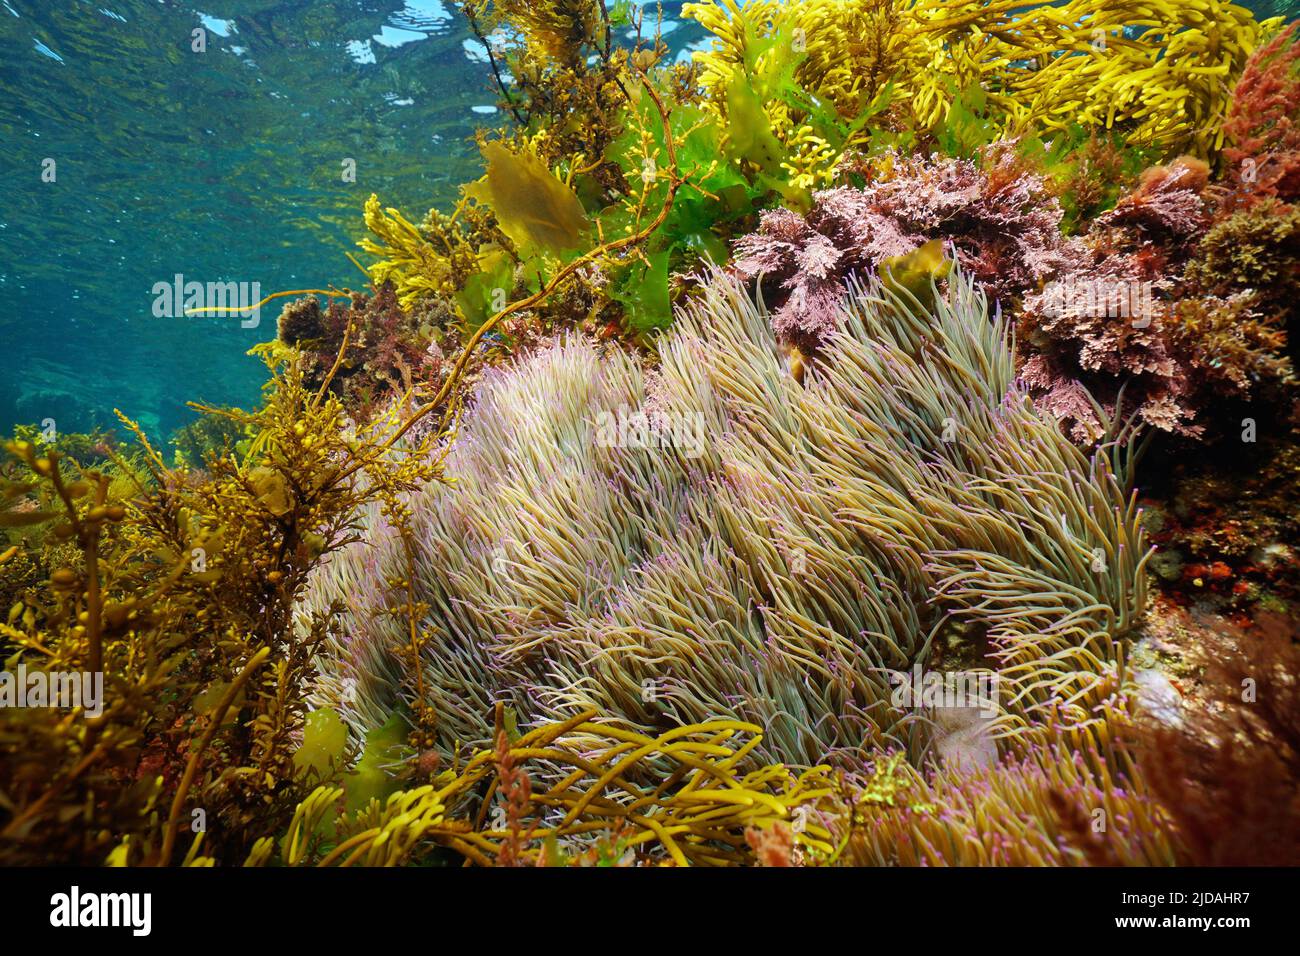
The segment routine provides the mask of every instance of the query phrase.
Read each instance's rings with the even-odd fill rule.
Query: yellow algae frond
[[[484,178],[466,189],[468,196],[491,206],[502,229],[521,251],[544,250],[556,253],[578,248],[589,225],[580,201],[572,189],[553,175],[536,155],[526,150],[515,152],[500,142],[489,142],[482,149],[488,168]]]
[[[620,847],[653,861],[682,865],[733,865],[753,862],[744,834],[747,828],[790,822],[799,808],[812,806],[833,793],[827,767],[816,767],[796,775],[777,763],[743,774],[735,766],[760,743],[760,727],[740,721],[716,720],[680,727],[652,736],[595,722],[592,710],[568,720],[542,725],[508,745],[502,735],[496,748],[479,750],[459,772],[447,771],[430,784],[402,791],[337,821],[338,843],[316,856],[318,865],[399,865],[409,861],[422,843],[441,844],[480,866],[499,862],[505,846],[518,848],[513,862],[533,865],[559,861],[605,834],[618,831]],[[301,803],[281,844],[283,861],[294,866],[310,861],[306,849],[343,791],[322,786]],[[530,769],[550,784],[529,790],[527,800],[509,820],[486,812],[496,794]],[[811,855],[830,853],[829,831],[803,810],[796,840]],[[266,852],[249,858],[254,865],[267,862]]]
[[[815,134],[803,124],[827,107],[847,124],[888,91],[888,106],[879,123],[890,130],[933,130],[945,121],[959,91],[979,85],[996,111],[1003,135],[1048,134],[1077,127],[1123,128],[1131,145],[1208,155],[1222,146],[1221,124],[1234,80],[1250,54],[1280,21],[1256,21],[1249,10],[1223,0],[1072,0],[1062,5],[1027,6],[1020,2],[973,3],[968,0],[763,0],[741,6],[734,0],[687,4],[683,11],[716,35],[712,49],[694,54],[714,110],[725,114],[738,76],[754,86],[779,140],[789,148],[800,142],[800,158],[789,164],[797,176],[828,183],[833,165],[847,148],[868,142],[869,132],[855,127],[833,145],[823,116],[820,148],[807,146]],[[782,69],[788,67],[792,88],[778,88]]]

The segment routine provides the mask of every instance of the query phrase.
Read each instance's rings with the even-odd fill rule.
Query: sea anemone
[[[919,772],[903,764],[888,765],[895,780],[882,800],[878,782],[871,778],[844,786],[841,805],[823,812],[835,843],[844,843],[845,851],[839,862],[851,865],[990,866],[1174,865],[1180,848],[1171,816],[1133,779],[1120,776],[1095,748],[1070,749],[1057,744],[1031,746],[1025,755],[1010,757],[998,766],[979,770]]]
[[[318,704],[336,706],[358,732],[374,728],[401,705],[432,716],[432,744],[451,762],[462,746],[491,747],[493,706],[501,701],[530,726],[593,710],[604,724],[645,733],[720,717],[763,727],[764,737],[745,759],[808,766],[825,760],[856,765],[888,746],[919,756],[930,737],[921,713],[893,705],[888,672],[927,663],[933,639],[941,630],[987,641],[979,667],[1000,677],[997,731],[1022,734],[1044,707],[1083,727],[1093,721],[1091,708],[1114,689],[1119,646],[1144,604],[1144,548],[1138,514],[1107,449],[1085,457],[1016,386],[1007,324],[960,270],[930,313],[877,286],[851,288],[821,363],[800,384],[785,370],[769,317],[732,278],[712,274],[663,340],[649,417],[646,376],[635,359],[573,336],[483,377],[446,462],[455,490],[438,485],[409,498],[409,531],[399,534],[374,510],[363,517],[363,540],[327,558],[299,609],[305,615],[339,601],[346,607],[338,634],[319,661]],[[415,645],[421,668],[405,666]]]

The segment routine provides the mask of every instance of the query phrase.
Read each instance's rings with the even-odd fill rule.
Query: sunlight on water
[[[479,155],[470,140],[476,125],[499,122],[489,69],[458,13],[438,0],[241,0],[184,7],[139,0],[4,0],[0,13],[0,157],[6,195],[0,211],[0,330],[7,373],[0,378],[0,427],[54,417],[64,430],[111,422],[115,406],[161,435],[193,419],[186,400],[247,405],[256,401],[264,370],[246,349],[273,336],[279,302],[267,306],[252,329],[238,318],[155,318],[153,286],[184,281],[259,283],[263,293],[308,286],[363,285],[364,279],[346,257],[363,230],[360,207],[373,191],[417,220],[428,207],[453,201],[459,184],[475,177]],[[344,182],[343,163],[355,160],[355,182]],[[200,28],[205,50],[194,50]]]
[[[0,330],[7,374],[0,378],[0,427],[54,417],[66,431],[112,422],[115,406],[161,435],[193,419],[185,401],[248,405],[257,399],[264,369],[246,350],[273,336],[278,303],[264,309],[255,328],[237,318],[155,317],[154,284],[184,281],[258,283],[263,294],[288,288],[358,285],[365,281],[345,256],[362,232],[361,206],[373,191],[417,220],[430,205],[449,203],[459,184],[474,177],[480,158],[469,139],[476,125],[500,122],[486,58],[454,9],[437,0],[200,0],[196,10],[141,0],[0,0],[0,159],[6,195],[0,211]],[[703,34],[666,3],[664,32],[676,58],[686,57]],[[1256,3],[1258,13],[1295,12],[1294,3]],[[344,182],[343,163],[355,160],[355,182]],[[195,50],[198,29],[204,30],[204,50]]]

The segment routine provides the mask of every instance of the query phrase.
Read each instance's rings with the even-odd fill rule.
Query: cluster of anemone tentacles
[[[825,802],[815,818],[828,821],[834,842],[844,848],[837,861],[846,865],[971,866],[1174,865],[1180,858],[1179,834],[1164,806],[1152,796],[1141,777],[1126,774],[1122,749],[1088,743],[1081,747],[1050,738],[1050,731],[1043,739],[990,768],[948,768],[926,774],[890,757],[874,762],[872,775],[860,775],[849,790],[851,807],[844,800]],[[1112,727],[1122,734],[1130,726],[1123,712],[1112,712]]]
[[[851,288],[820,364],[800,380],[786,369],[767,315],[732,278],[712,275],[660,343],[660,366],[650,374],[624,353],[603,354],[586,339],[568,338],[484,376],[445,461],[453,486],[434,485],[412,497],[406,538],[373,509],[360,541],[327,558],[299,609],[305,616],[336,601],[346,606],[338,633],[320,660],[316,703],[337,708],[358,734],[379,726],[398,708],[432,707],[436,751],[446,760],[491,744],[496,701],[515,710],[521,729],[593,709],[604,723],[648,733],[715,718],[743,719],[764,728],[763,744],[746,759],[794,764],[857,763],[890,746],[919,757],[932,737],[923,714],[893,706],[889,672],[928,661],[938,635],[980,644],[978,665],[1001,675],[996,731],[1024,735],[1052,713],[1085,730],[1122,679],[1122,640],[1142,611],[1145,545],[1118,448],[1085,455],[1018,389],[1007,325],[960,271],[930,311],[877,286]],[[404,607],[416,607],[420,674],[402,663],[412,633]],[[647,429],[606,427],[639,412],[646,413]]]

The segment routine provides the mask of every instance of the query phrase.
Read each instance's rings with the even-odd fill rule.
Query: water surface
[[[346,258],[363,231],[360,208],[372,192],[417,220],[429,206],[453,203],[458,185],[479,175],[479,156],[469,139],[477,125],[500,122],[486,58],[453,7],[436,0],[198,0],[199,6],[173,0],[0,0],[0,349],[0,431],[51,417],[64,432],[112,422],[116,406],[160,436],[194,419],[185,401],[247,405],[256,401],[265,370],[246,350],[272,337],[279,302],[264,308],[258,328],[244,328],[238,318],[155,318],[153,286],[181,274],[187,281],[260,283],[262,293],[303,287],[362,286],[366,280]],[[680,19],[680,3],[666,3],[666,37],[676,57],[701,41],[703,30]],[[1296,12],[1296,2],[1251,3],[1259,13]],[[355,182],[344,182],[343,161],[355,160]],[[196,53],[194,31],[202,30],[206,49]],[[52,159],[54,182],[41,180]]]

